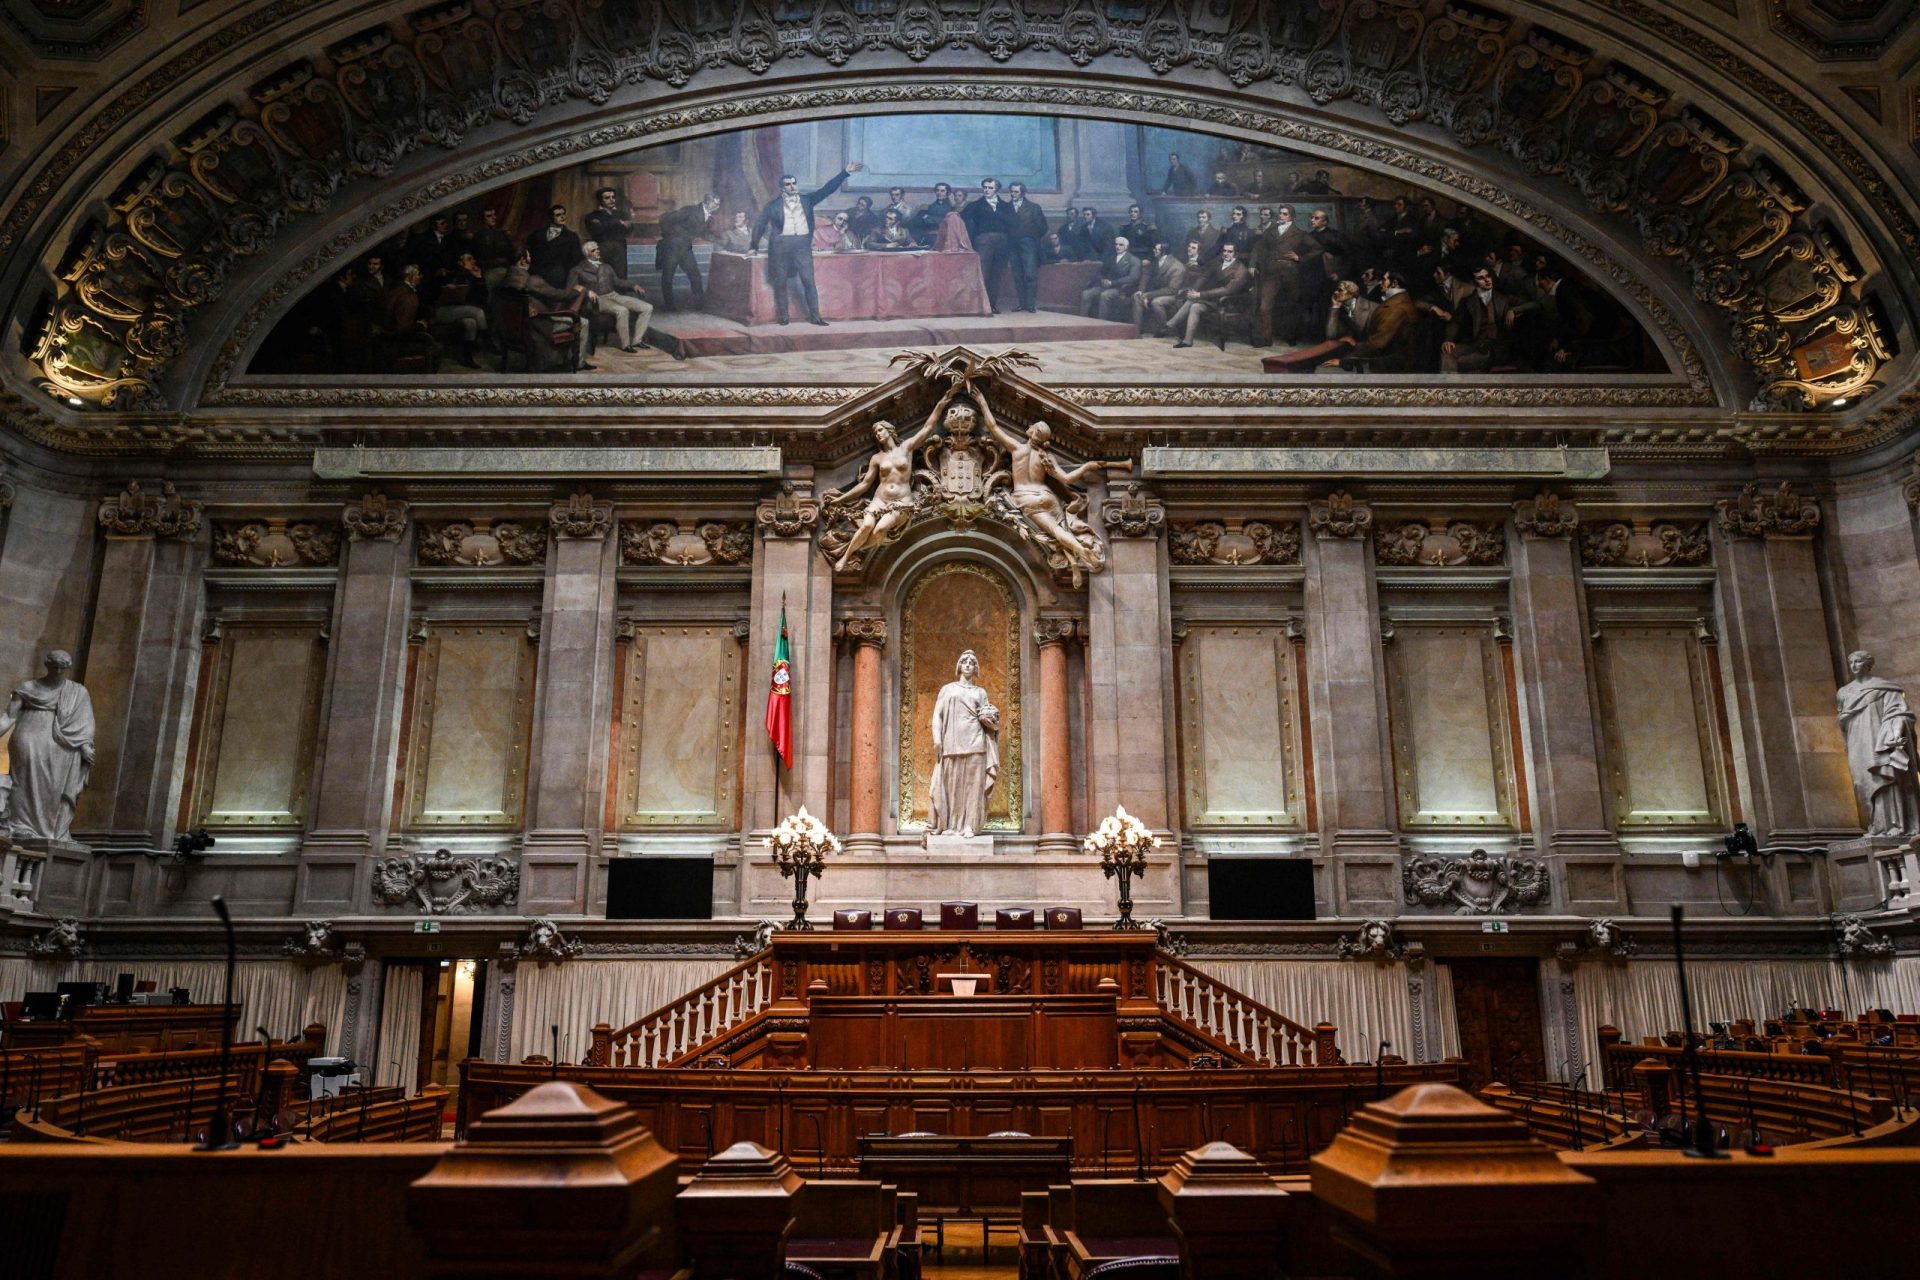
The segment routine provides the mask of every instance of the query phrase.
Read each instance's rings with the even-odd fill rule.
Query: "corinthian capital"
[[[1370,507],[1343,491],[1335,491],[1324,500],[1310,503],[1308,525],[1316,537],[1325,540],[1350,540],[1367,537],[1374,521]]]

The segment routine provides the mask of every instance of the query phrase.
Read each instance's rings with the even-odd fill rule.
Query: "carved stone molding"
[[[1343,491],[1336,491],[1322,501],[1315,501],[1309,505],[1308,527],[1315,536],[1323,540],[1350,540],[1367,537],[1373,525],[1373,514],[1370,507]]]
[[[103,500],[98,511],[98,523],[111,537],[130,538],[146,538],[157,537],[190,539],[198,534],[202,517],[202,503],[181,498],[170,481],[161,481],[159,494],[146,493],[139,481],[129,483],[118,496]]]
[[[330,920],[316,920],[302,923],[302,932],[285,940],[281,948],[283,954],[294,959],[314,963],[333,961],[341,957],[340,940]]]
[[[84,934],[79,920],[71,917],[62,917],[42,934],[29,942],[26,949],[29,956],[35,959],[78,958],[84,949]]]
[[[679,567],[692,567],[708,565],[733,566],[749,562],[752,555],[752,523],[707,520],[698,522],[684,520],[623,523],[621,530],[621,563],[628,565],[665,565]]]
[[[1624,958],[1634,955],[1638,949],[1636,942],[1611,918],[1592,918],[1587,923],[1584,945],[1590,951],[1616,958]]]
[[[270,568],[331,566],[338,563],[341,531],[332,524],[301,520],[291,521],[283,517],[269,517],[263,519],[233,522],[216,520],[213,531],[212,560],[224,566]]]
[[[1693,567],[1707,563],[1711,555],[1711,541],[1705,521],[1652,521],[1636,519],[1632,521],[1615,521],[1582,528],[1580,540],[1581,563],[1588,567],[1636,567],[1640,568]]]
[[[468,567],[494,567],[504,565],[534,565],[544,561],[548,537],[547,525],[475,518],[434,524],[423,523],[416,541],[416,552],[420,563],[426,565]]]
[[[1543,490],[1532,499],[1514,503],[1514,524],[1523,537],[1541,539],[1567,539],[1574,534],[1579,524],[1577,512],[1573,504],[1564,501],[1556,494],[1547,490]]]
[[[881,617],[849,617],[842,620],[836,628],[837,637],[849,647],[869,646],[883,650],[889,638],[886,619]]]
[[[1549,884],[1546,863],[1535,857],[1504,854],[1490,855],[1485,849],[1475,849],[1465,856],[1408,855],[1403,866],[1403,899],[1407,905],[1434,908],[1451,906],[1455,915],[1494,915],[1504,910],[1533,907],[1547,901]]]
[[[1810,537],[1820,527],[1822,517],[1818,502],[1813,497],[1795,494],[1790,481],[1782,481],[1775,491],[1762,495],[1756,482],[1747,483],[1736,498],[1719,501],[1716,505],[1718,527],[1725,536],[1745,538]]]
[[[1174,563],[1189,565],[1297,565],[1301,563],[1301,534],[1298,522],[1275,521],[1228,519],[1173,524],[1170,537],[1170,554]]]
[[[1377,563],[1390,566],[1433,566],[1438,567],[1499,565],[1504,562],[1505,544],[1504,529],[1497,523],[1436,518],[1425,522],[1415,521],[1377,529],[1375,545]]]
[[[611,505],[596,503],[590,492],[580,491],[574,493],[564,502],[554,504],[549,512],[549,525],[554,539],[599,540],[605,537],[612,524]]]
[[[1072,643],[1083,636],[1081,624],[1074,618],[1044,616],[1036,620],[1033,634],[1036,645],[1043,648],[1051,645]]]
[[[564,935],[555,921],[546,917],[537,917],[529,921],[527,930],[518,942],[504,942],[500,944],[500,963],[510,970],[522,960],[533,960],[540,963],[555,963],[575,958],[584,952],[584,944],[576,939],[570,939]]]
[[[1141,538],[1158,537],[1165,525],[1164,506],[1139,482],[1128,482],[1120,486],[1117,496],[1107,498],[1101,505],[1102,522],[1110,537]]]
[[[351,541],[397,541],[404,532],[408,521],[408,506],[405,502],[391,499],[377,491],[371,491],[358,501],[347,506],[343,514],[343,521]]]
[[[430,855],[397,857],[377,861],[372,868],[372,894],[376,902],[390,906],[411,905],[430,915],[459,914],[490,908],[511,907],[517,899],[520,877],[518,864],[508,857],[458,857],[444,847]]]
[[[761,503],[756,513],[756,523],[764,539],[781,539],[810,537],[820,521],[820,503],[812,499],[799,497],[791,482],[783,483],[778,494],[771,500]]]

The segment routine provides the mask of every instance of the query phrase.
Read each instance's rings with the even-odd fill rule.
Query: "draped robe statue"
[[[1000,727],[998,709],[989,701],[985,690],[974,682],[979,673],[979,662],[972,650],[963,651],[956,664],[957,679],[943,686],[937,697],[931,723],[936,762],[931,782],[929,833],[970,837],[983,829],[987,819],[987,802],[999,769],[997,734]]]
[[[13,729],[10,747],[10,830],[12,837],[52,841],[69,841],[77,802],[95,758],[95,719],[87,690],[67,676],[74,660],[64,651],[54,651],[45,656],[46,676],[18,685],[0,719],[0,733]]]
[[[1920,836],[1920,778],[1916,777],[1915,714],[1902,690],[1890,681],[1872,675],[1873,656],[1863,650],[1850,654],[1847,663],[1855,678],[1837,691],[1838,716],[1846,739],[1848,759],[1868,836]]]

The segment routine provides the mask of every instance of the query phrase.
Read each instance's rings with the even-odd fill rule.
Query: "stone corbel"
[[[371,491],[355,503],[348,504],[343,513],[343,521],[351,541],[397,541],[404,532],[408,522],[408,504],[402,501],[390,499],[378,491]]]
[[[549,510],[549,521],[552,537],[556,539],[585,540],[599,541],[605,537],[612,525],[611,504],[596,503],[592,495],[585,491],[577,491],[564,502],[554,504]]]
[[[191,539],[199,533],[203,511],[202,504],[181,498],[170,481],[162,481],[158,495],[146,492],[139,481],[132,481],[119,495],[102,500],[98,512],[98,523],[110,538],[164,538]]]
[[[84,937],[79,920],[71,917],[62,917],[42,935],[30,941],[26,947],[29,958],[42,960],[60,958],[74,959],[80,956],[84,947]]]
[[[1580,524],[1574,504],[1563,502],[1559,495],[1543,489],[1535,498],[1514,503],[1514,523],[1524,539],[1571,539]]]
[[[1065,645],[1082,638],[1083,633],[1080,625],[1075,619],[1058,617],[1042,617],[1035,622],[1034,635],[1036,645],[1043,648],[1052,645]],[[1184,624],[1176,624],[1176,629],[1183,629]]]
[[[820,522],[820,503],[814,499],[800,497],[793,482],[783,482],[776,498],[759,504],[755,522],[764,539],[787,539],[811,537]]]
[[[1370,507],[1343,491],[1336,491],[1322,501],[1315,501],[1309,505],[1308,528],[1315,536],[1323,540],[1354,540],[1369,536],[1373,523],[1373,514]]]
[[[1796,494],[1790,481],[1782,481],[1775,491],[1760,495],[1757,483],[1747,483],[1736,498],[1723,500],[1716,504],[1717,522],[1722,533],[1729,538],[1809,538],[1820,527],[1822,516],[1818,503],[1813,497]]]
[[[1165,511],[1161,503],[1139,482],[1128,482],[1121,486],[1119,496],[1105,499],[1101,508],[1102,522],[1110,537],[1143,538],[1158,537],[1165,527]]]

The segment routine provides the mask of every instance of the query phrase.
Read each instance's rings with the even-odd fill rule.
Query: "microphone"
[[[1142,1084],[1136,1079],[1132,1100],[1136,1153],[1136,1162],[1135,1181],[1142,1182],[1147,1181],[1145,1170],[1145,1152],[1142,1131],[1141,1092]]]
[[[557,1079],[557,1070],[559,1063],[559,1028],[557,1024],[552,1024],[550,1030],[552,1041],[552,1054],[550,1062],[550,1079]]]
[[[214,895],[211,904],[221,923],[225,934],[226,950],[225,980],[221,1028],[221,1050],[215,1109],[209,1120],[204,1141],[197,1151],[220,1151],[236,1149],[237,1143],[232,1139],[230,1120],[227,1111],[227,1093],[234,1013],[233,992],[237,950],[235,933],[227,905],[221,895]]]
[[[1375,1058],[1376,1076],[1376,1101],[1384,1098],[1384,1066],[1383,1057],[1384,1051],[1391,1047],[1391,1040],[1382,1039],[1377,1046]]]
[[[1684,974],[1683,905],[1676,903],[1670,908],[1674,943],[1676,975],[1683,1021],[1683,1058],[1691,1083],[1695,1115],[1689,1141],[1683,1149],[1683,1154],[1694,1158],[1725,1158],[1726,1153],[1716,1151],[1712,1126],[1706,1110],[1693,1023],[1690,995]]]

